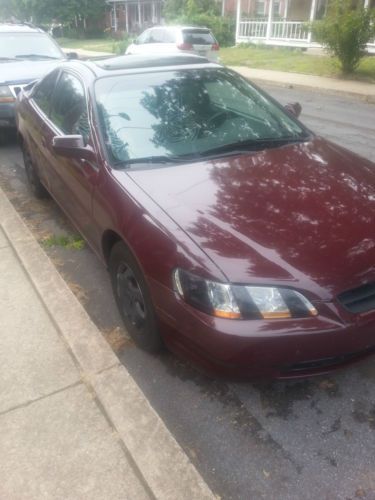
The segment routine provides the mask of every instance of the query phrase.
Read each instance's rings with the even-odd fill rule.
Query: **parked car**
[[[156,352],[163,344],[214,372],[287,378],[323,373],[375,352],[375,164],[315,135],[293,116],[298,107],[289,106],[287,111],[270,96],[229,69],[195,56],[140,57],[125,56],[102,61],[65,63],[19,95],[17,105],[19,129],[28,179],[35,194],[41,197],[47,189],[109,269],[114,295],[126,327],[138,347]]]
[[[29,24],[7,23],[0,23],[0,128],[15,128],[15,115],[14,108],[17,94],[25,85],[34,80],[39,79],[67,58],[55,41],[44,31]]]
[[[149,55],[182,54],[193,54],[205,57],[212,61],[217,61],[218,57],[219,45],[211,31],[207,28],[182,26],[159,26],[145,30],[127,49],[125,54],[132,55]]]

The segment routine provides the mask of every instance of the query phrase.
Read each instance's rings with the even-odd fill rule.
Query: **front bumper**
[[[369,355],[375,352],[375,311],[362,315],[354,315],[350,318],[338,316],[336,307],[321,303],[318,316],[309,318],[274,320],[234,320],[211,317],[194,309],[184,302],[172,291],[153,282],[152,293],[159,317],[165,327],[163,332],[166,343],[173,351],[186,357],[206,370],[216,375],[254,377],[293,378],[326,373]]]

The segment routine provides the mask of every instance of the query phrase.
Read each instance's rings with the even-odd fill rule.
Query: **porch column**
[[[310,17],[310,22],[313,22],[315,19],[317,4],[317,0],[312,0],[311,6]],[[308,35],[308,42],[311,43],[312,35],[311,30]]]
[[[117,21],[117,12],[116,3],[114,3],[113,6],[113,20],[114,30],[116,33],[118,24]]]
[[[287,19],[289,10],[289,0],[285,0],[284,13],[284,19]]]
[[[140,30],[142,26],[142,19],[141,4],[139,0],[138,2],[138,18],[139,26]]]
[[[125,6],[125,15],[126,17],[125,22],[126,32],[129,33],[129,27],[128,10],[128,4],[126,1]]]
[[[266,35],[266,39],[268,40],[271,38],[272,34],[272,28],[273,14],[274,4],[274,0],[269,0],[269,4],[268,5],[269,9],[268,14],[268,19]]]
[[[370,3],[370,0],[365,0],[364,4],[364,8],[368,8]]]
[[[155,6],[155,2],[152,2],[152,23],[155,24],[156,20]]]
[[[240,34],[240,30],[241,12],[241,0],[237,0],[237,4],[236,21],[236,44]]]
[[[222,0],[222,4],[221,15],[223,18],[225,15],[225,8],[226,0]]]

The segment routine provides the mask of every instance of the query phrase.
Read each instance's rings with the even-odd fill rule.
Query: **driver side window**
[[[56,70],[46,76],[38,83],[36,85],[33,90],[32,97],[34,101],[43,112],[48,116],[50,111],[51,101],[52,94],[54,90],[59,73],[59,70]]]
[[[68,73],[63,73],[57,84],[52,100],[52,104],[50,118],[53,123],[66,135],[82,135],[86,143],[89,138],[89,126],[86,99],[83,86],[79,79]]]

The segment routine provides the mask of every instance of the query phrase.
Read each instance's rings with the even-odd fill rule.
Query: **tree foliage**
[[[225,46],[229,46],[234,44],[235,25],[235,19],[228,17],[221,17],[218,3],[214,0],[166,0],[164,7],[164,14],[168,22],[172,23],[199,26],[204,26],[210,29],[214,34],[220,45]]]
[[[100,19],[103,15],[105,7],[105,0],[10,0],[0,0],[0,19],[6,20],[13,17],[21,21],[31,21],[37,24],[50,23],[54,20],[69,25],[85,28],[87,19],[95,20]]]
[[[315,40],[327,47],[330,52],[339,59],[343,73],[352,73],[358,65],[361,59],[366,53],[366,45],[375,35],[375,29],[374,22],[375,20],[374,11],[358,6],[353,5],[352,0],[331,0],[328,10],[327,15],[323,20],[317,21],[312,24],[312,30]]]
[[[212,15],[216,16],[220,14],[218,5],[216,1],[214,0],[166,0],[164,4],[164,13],[165,17],[169,20],[174,20],[186,15],[190,16],[204,13],[208,15]]]

